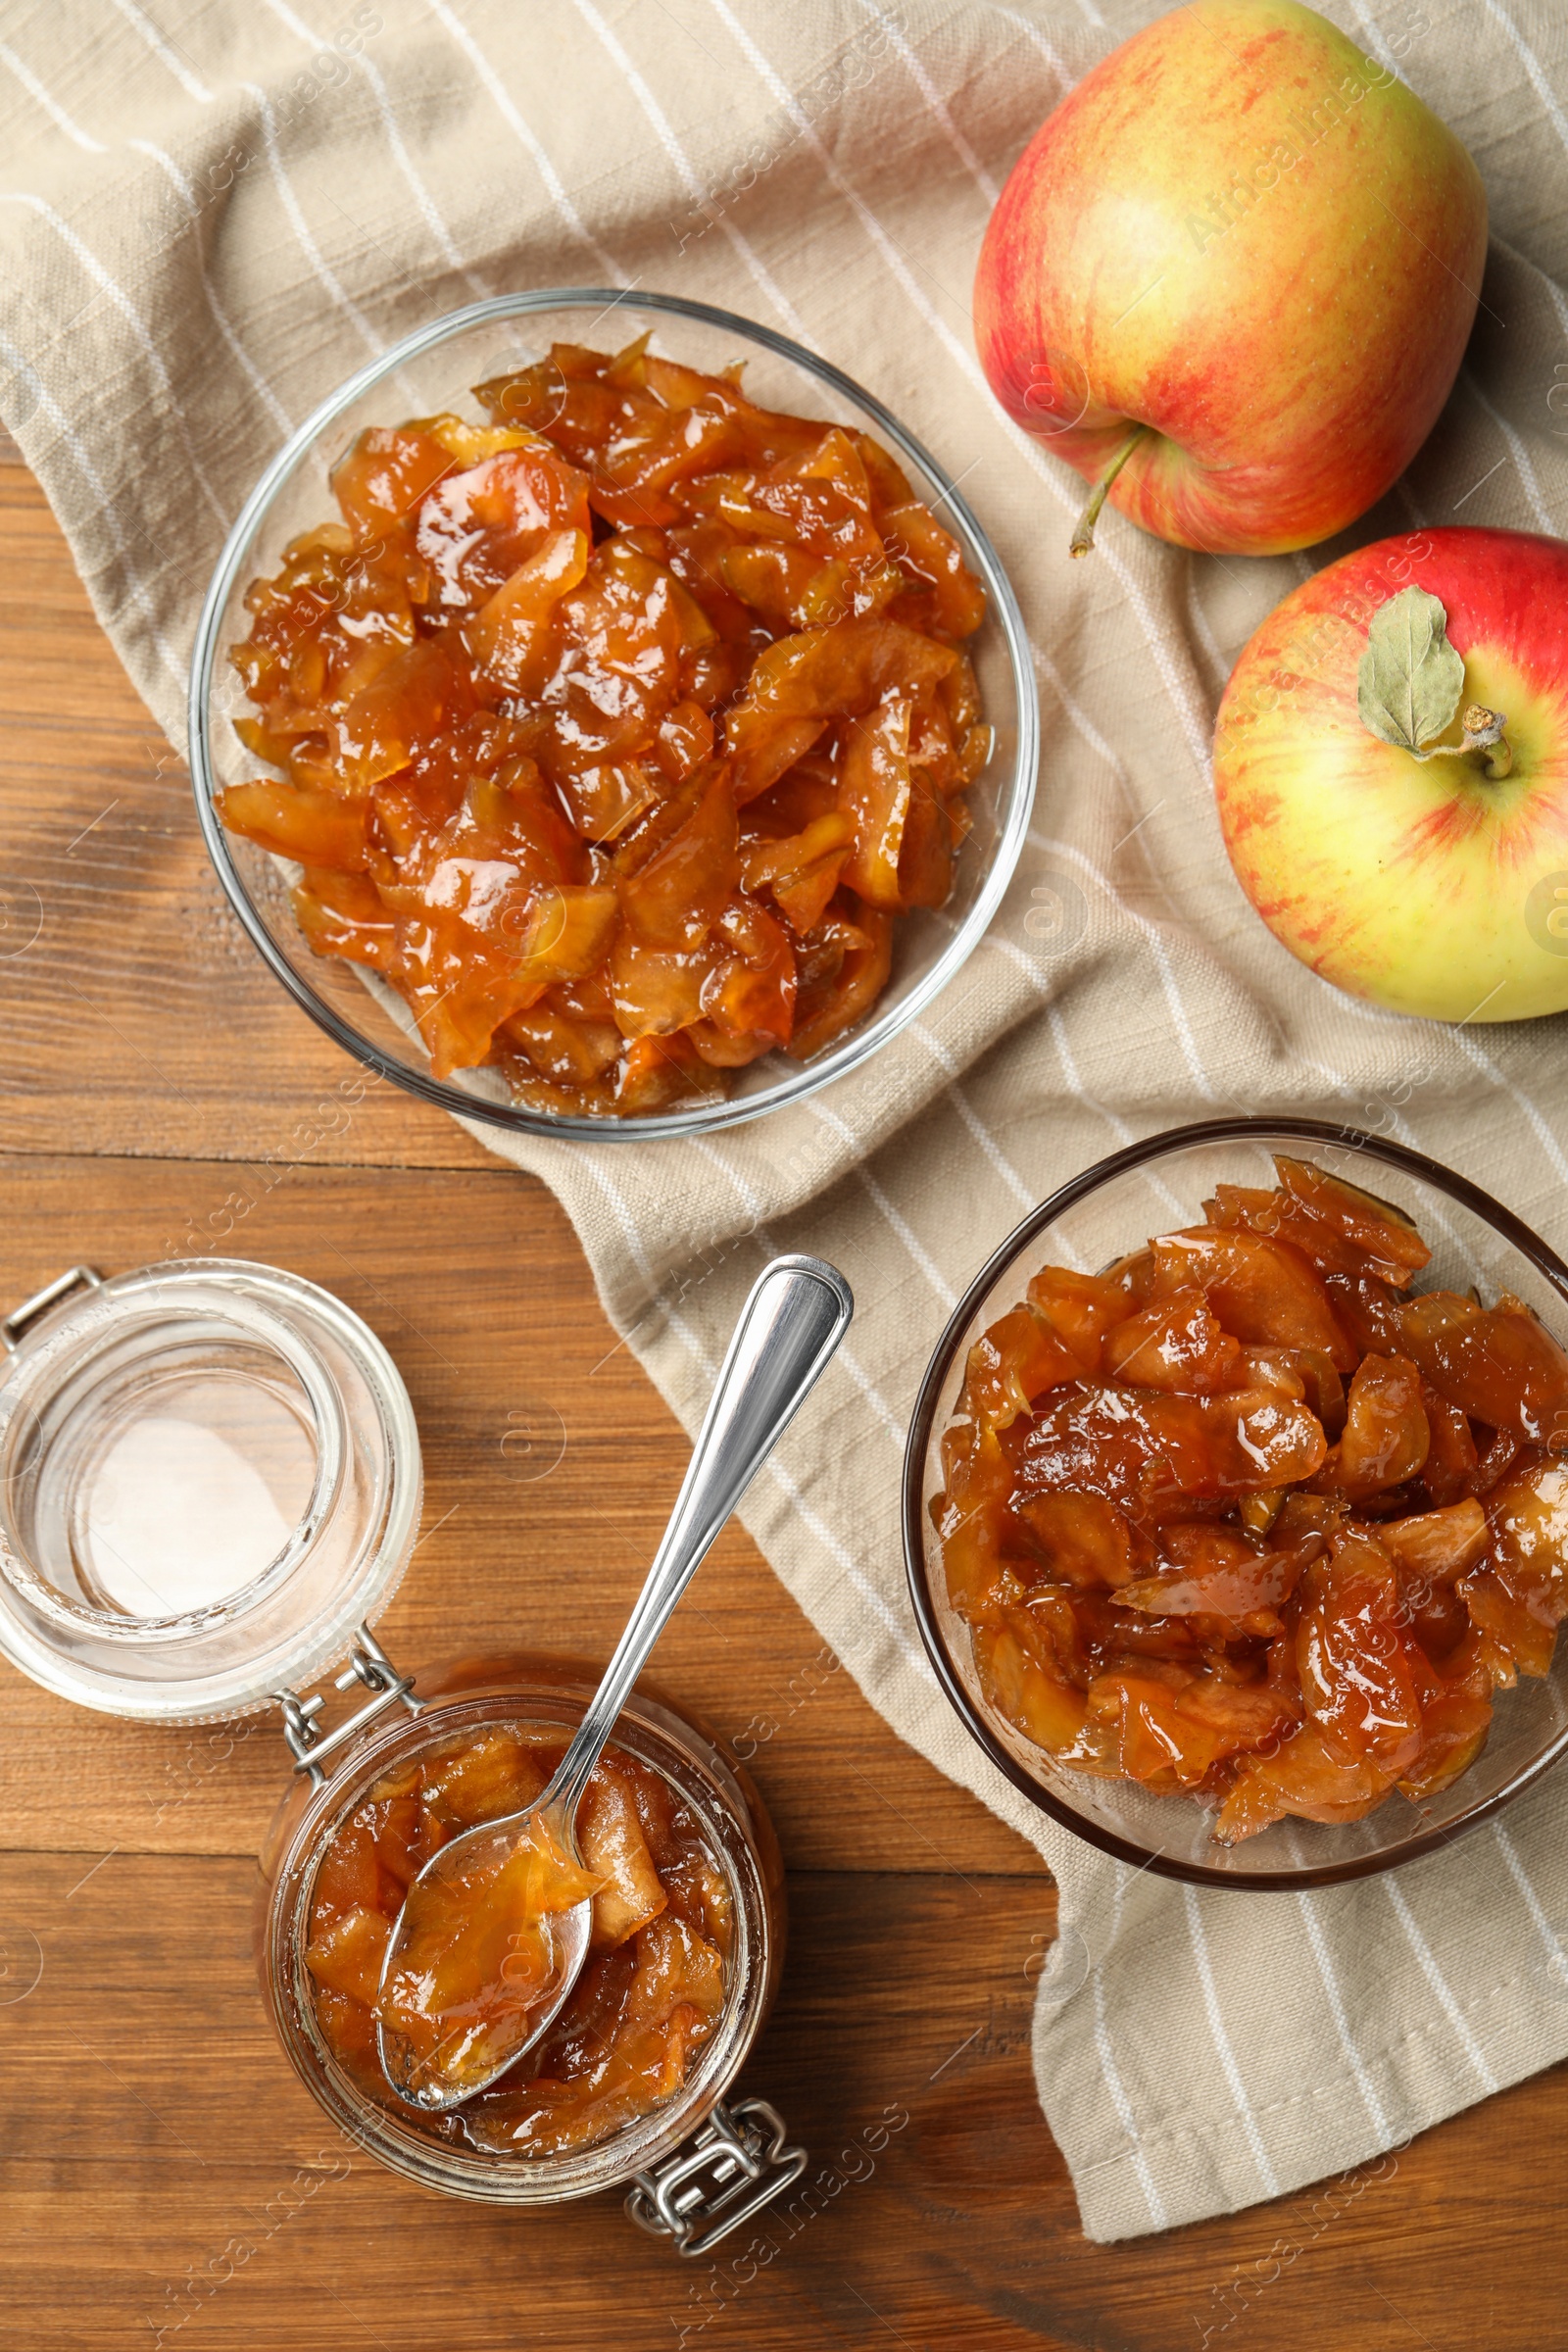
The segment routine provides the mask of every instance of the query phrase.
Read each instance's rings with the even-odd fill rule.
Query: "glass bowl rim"
[[[1165,1855],[1078,1813],[1024,1768],[998,1736],[965,1688],[938,1622],[925,1573],[924,1467],[935,1425],[937,1405],[966,1325],[993,1285],[1056,1217],[1114,1178],[1200,1145],[1273,1137],[1358,1151],[1425,1183],[1471,1211],[1531,1262],[1568,1306],[1568,1265],[1518,1217],[1481,1188],[1424,1154],[1349,1125],[1283,1115],[1258,1114],[1196,1122],[1161,1131],[1095,1162],[1027,1213],[988,1257],[956,1305],[932,1352],[911,1411],[901,1483],[901,1515],[906,1583],[921,1640],[937,1681],[970,1737],[1014,1788],[1072,1835],[1136,1869],[1183,1883],[1240,1892],[1300,1891],[1378,1875],[1452,1842],[1509,1803],[1568,1752],[1568,1725],[1509,1781],[1446,1827],[1418,1831],[1384,1852],[1320,1864],[1241,1874]]]
[[[344,381],[316,408],[272,458],[243,505],[220,555],[200,615],[191,660],[187,708],[188,757],[198,820],[213,867],[249,940],[293,1001],[360,1064],[449,1113],[513,1132],[562,1140],[614,1143],[687,1137],[720,1131],[798,1103],[854,1070],[913,1022],[954,978],[979,944],[1014,873],[1033,808],[1040,752],[1038,691],[1023,615],[1006,571],[954,478],[881,402],[842,370],[785,335],[721,308],[660,292],[558,286],[491,298],[448,313],[416,329]],[[505,318],[598,305],[602,313],[621,306],[695,320],[766,348],[856,407],[932,481],[956,519],[1001,627],[1017,706],[1016,744],[997,846],[969,911],[926,972],[899,1001],[777,1085],[753,1096],[722,1098],[648,1117],[597,1118],[547,1112],[472,1095],[392,1055],[345,1021],[308,983],[276,946],[245,891],[215,809],[210,710],[220,615],[273,497],[312,446],[358,399],[411,361],[475,326]]]

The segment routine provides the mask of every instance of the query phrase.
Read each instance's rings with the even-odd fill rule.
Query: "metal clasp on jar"
[[[0,1322],[0,1343],[8,1353],[15,1353],[28,1327],[40,1317],[77,1291],[102,1288],[102,1277],[94,1268],[78,1265],[66,1271],[19,1305]]]
[[[326,1777],[322,1767],[325,1759],[345,1746],[360,1731],[399,1702],[414,1716],[421,1712],[424,1702],[414,1696],[414,1677],[401,1675],[365,1623],[360,1626],[347,1669],[333,1680],[336,1690],[348,1690],[357,1680],[372,1693],[370,1699],[331,1732],[324,1734],[317,1720],[326,1701],[319,1690],[303,1699],[290,1689],[274,1693],[283,1714],[285,1740],[295,1760],[294,1771],[306,1773],[315,1788],[322,1786]]]
[[[808,2162],[806,2149],[785,2145],[785,2124],[771,2104],[752,2097],[730,2107],[718,2100],[694,2139],[656,2169],[639,2172],[624,2203],[629,2218],[649,2233],[671,2238],[681,2257],[699,2258],[798,2180]]]

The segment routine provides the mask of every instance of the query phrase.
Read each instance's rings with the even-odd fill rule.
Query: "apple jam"
[[[406,2034],[424,2021],[465,2022],[475,2054],[499,2044],[540,1993],[536,1930],[541,1917],[592,1890],[593,1930],[584,1969],[548,2033],[496,2086],[445,2117],[398,2110],[407,2124],[489,2153],[540,2157],[592,2146],[676,2095],[722,2010],[733,1922],[728,1882],[691,1813],[661,1774],[612,1746],[593,1773],[576,1821],[586,1881],[564,1856],[541,1857],[538,1870],[486,1881],[469,1911],[450,1918],[444,1949],[429,1954],[423,1993],[389,1984],[387,2021]],[[451,1836],[530,1805],[545,1788],[565,1748],[561,1736],[520,1724],[499,1726],[430,1748],[382,1776],[331,1841],[317,1872],[305,1959],[314,1982],[316,2021],[329,2050],[366,2095],[384,2108],[398,2105],[380,2070],[374,2028],[382,1962],[411,1880]]]
[[[246,592],[251,633],[231,654],[255,710],[235,723],[247,749],[275,771],[218,796],[224,825],[299,865],[293,909],[314,950],[373,969],[411,1007],[438,1077],[482,1063],[499,1069],[520,1102],[563,1113],[634,1116],[725,1089],[727,1073],[777,1048],[806,1059],[862,1020],[887,983],[898,916],[944,904],[968,819],[964,797],[992,749],[964,644],[984,618],[984,596],[956,546],[880,445],[853,430],[760,408],[742,392],[738,368],[712,377],[650,354],[646,337],[613,357],[573,345],[474,389],[489,425],[445,414],[361,432],[331,475],[339,515],[290,541],[278,572]]]
[[[573,1949],[569,1939],[556,1940],[569,1914],[599,1891],[602,1882],[563,1848],[547,1821],[538,1818],[467,1838],[456,1855],[409,1887],[394,1961],[384,1969],[375,2007],[385,2067],[400,2092],[473,2092],[522,2051],[554,1995],[562,1988]]]
[[[1359,1820],[1396,1788],[1418,1801],[1454,1783],[1486,1743],[1495,1690],[1547,1671],[1568,1599],[1568,1354],[1522,1302],[1410,1288],[1432,1253],[1402,1213],[1307,1163],[1280,1156],[1274,1190],[1219,1185],[1200,1227],[1161,1235],[1098,1276],[1047,1265],[970,1349],[958,1408],[942,1437],[944,1488],[931,1501],[951,1602],[969,1630],[976,1672],[988,1704],[1060,1765],[1211,1804],[1216,1838],[1232,1844],[1289,1814],[1328,1825]]]

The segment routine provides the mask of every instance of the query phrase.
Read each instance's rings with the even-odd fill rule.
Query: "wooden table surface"
[[[780,2105],[822,2183],[821,2206],[763,2268],[687,2264],[634,2230],[610,2196],[525,2220],[434,2197],[345,2152],[275,2048],[257,1989],[250,1934],[258,1847],[288,1763],[274,1721],[257,1716],[221,1735],[130,1726],[57,1701],[0,1662],[0,2348],[319,2347],[389,2352],[656,2352],[657,2347],[1067,2347],[1349,2352],[1568,2345],[1568,2250],[1551,2250],[1568,2147],[1568,2084],[1561,2067],[1487,2103],[1339,2186],[1120,2247],[1090,2244],[1034,2095],[1027,2045],[1033,1983],[1054,1927],[1054,1891],[1035,1852],[896,1740],[834,1664],[744,1535],[732,1526],[662,1642],[660,1679],[754,1754],[790,1871],[791,1946],[781,1998],[743,2082]],[[333,1090],[351,1068],[268,976],[223,902],[199,842],[186,777],[120,671],[31,476],[0,456],[0,1305],[79,1260],[125,1269],[204,1234],[330,1286],[382,1335],[411,1388],[426,1449],[425,1536],[381,1635],[411,1664],[492,1644],[609,1652],[685,1460],[677,1426],[603,1319],[576,1241],[556,1202],[428,1107],[377,1086],[347,1115]],[[554,1469],[529,1480],[507,1433],[558,1413],[565,1441]],[[254,1165],[295,1162],[265,1188]]]

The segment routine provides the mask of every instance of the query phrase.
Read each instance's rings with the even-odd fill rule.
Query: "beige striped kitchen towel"
[[[1568,1775],[1448,1850],[1388,1879],[1303,1897],[1201,1892],[1132,1875],[1032,1812],[968,1742],[926,1670],[903,1591],[895,1495],[905,1417],[932,1342],[970,1272],[1030,1202],[1129,1138],[1229,1106],[1320,1113],[1393,1131],[1486,1183],[1560,1247],[1568,1244],[1561,1024],[1456,1031],[1384,1017],[1318,985],[1272,944],[1231,882],[1208,795],[1208,730],[1228,662],[1265,612],[1318,562],[1194,559],[1109,518],[1094,563],[1065,560],[1077,479],[1007,427],[988,398],[972,355],[966,302],[979,238],[1001,179],[1046,112],[1156,0],[10,0],[0,55],[0,415],[43,483],[126,668],[173,739],[200,591],[227,527],[267,457],[342,378],[416,325],[486,294],[557,283],[660,288],[723,305],[812,345],[879,394],[962,482],[1017,585],[1034,646],[1047,740],[1033,827],[1013,890],[960,982],[870,1068],[794,1110],[707,1144],[512,1149],[567,1205],[612,1317],[685,1422],[695,1423],[742,1293],[769,1249],[821,1250],[849,1271],[860,1308],[827,1401],[794,1432],[745,1516],[778,1573],[897,1731],[1036,1842],[1061,1883],[1063,1958],[1043,1985],[1035,2048],[1040,2092],[1095,2237],[1120,2237],[1247,2204],[1353,2163],[1568,2052],[1560,1936],[1568,1936]],[[1481,325],[1430,443],[1358,537],[1452,517],[1552,531],[1568,514],[1568,22],[1556,0],[1330,0],[1330,14],[1449,120],[1487,175],[1494,234]]]

